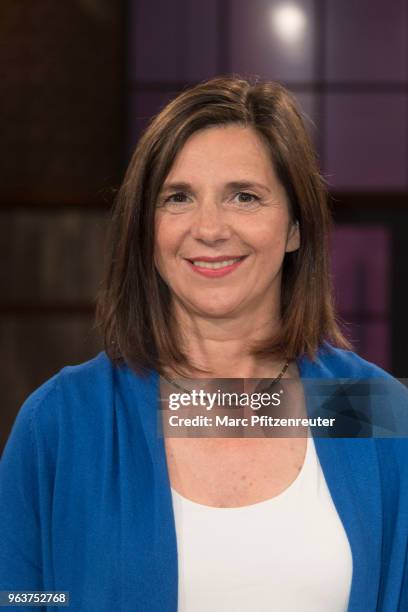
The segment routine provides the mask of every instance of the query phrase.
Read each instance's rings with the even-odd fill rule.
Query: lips
[[[226,256],[210,257],[205,256],[192,259],[185,259],[191,269],[195,272],[211,278],[215,278],[223,276],[230,273],[240,266],[242,262],[248,256],[236,256],[224,255]]]

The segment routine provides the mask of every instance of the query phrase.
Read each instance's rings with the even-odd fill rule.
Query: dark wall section
[[[0,160],[0,344],[2,401],[0,428],[0,449],[4,443],[18,408],[27,395],[46,379],[65,365],[87,360],[101,349],[100,339],[92,328],[95,296],[100,278],[107,213],[112,197],[112,188],[118,184],[122,170],[124,122],[123,99],[124,36],[122,3],[115,0],[73,0],[69,1],[39,0],[29,3],[18,0],[3,0],[1,8],[0,37],[2,44],[1,62],[0,129],[2,134]]]

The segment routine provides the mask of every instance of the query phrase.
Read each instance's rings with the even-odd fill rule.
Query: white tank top
[[[204,505],[188,500],[172,489],[172,495],[177,539],[179,580],[178,589],[178,612],[251,612],[343,612],[347,611],[352,575],[352,554],[346,534],[331,497],[316,452],[313,437],[308,437],[306,456],[301,470],[295,480],[283,492],[271,499],[247,506],[232,508],[218,508]]]

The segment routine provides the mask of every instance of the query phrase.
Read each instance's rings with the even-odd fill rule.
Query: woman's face
[[[255,316],[262,311],[279,313],[282,263],[286,252],[299,248],[299,227],[291,221],[286,193],[278,180],[265,144],[253,129],[236,125],[208,128],[192,134],[179,153],[165,181],[158,199],[155,220],[155,265],[160,275],[169,287],[176,307],[181,307],[193,314],[210,317],[232,317],[244,314]]]

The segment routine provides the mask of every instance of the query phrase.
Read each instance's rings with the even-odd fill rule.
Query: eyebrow
[[[257,182],[253,181],[231,181],[224,186],[228,189],[240,190],[251,189],[261,189],[270,193],[272,191],[267,186]],[[176,182],[172,183],[165,183],[162,188],[161,193],[172,191],[183,191],[192,192],[193,190],[192,185],[186,182]]]
[[[190,191],[192,190],[192,186],[188,183],[184,182],[176,182],[172,183],[165,183],[162,188],[161,193],[172,191]]]

